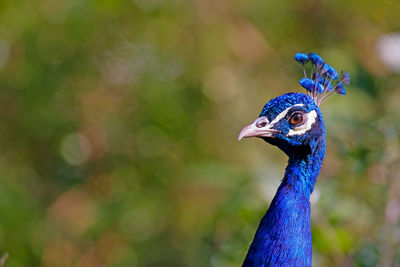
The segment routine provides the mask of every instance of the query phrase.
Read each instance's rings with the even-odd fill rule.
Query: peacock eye
[[[293,126],[297,126],[303,123],[304,122],[304,118],[303,114],[299,113],[295,113],[290,117],[289,121]]]

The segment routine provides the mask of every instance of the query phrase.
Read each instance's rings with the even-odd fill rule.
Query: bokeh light
[[[267,100],[289,91],[301,91],[298,81],[303,72],[293,59],[293,53],[315,51],[338,69],[342,68],[352,76],[347,96],[334,96],[321,106],[327,129],[327,156],[312,199],[313,266],[398,266],[400,259],[400,139],[400,57],[400,2],[396,0],[377,1],[343,0],[336,1],[200,0],[88,0],[3,1],[0,6],[0,256],[8,252],[7,267],[38,266],[175,266],[240,266],[258,225],[279,185],[288,159],[283,153],[259,140],[237,141],[237,134],[242,127],[255,119]]]

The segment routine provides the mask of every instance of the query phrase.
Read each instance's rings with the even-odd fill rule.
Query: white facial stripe
[[[317,114],[315,110],[312,110],[312,111],[306,114],[305,113],[306,119],[306,123],[294,129],[290,129],[287,135],[287,136],[300,135],[305,133],[309,130],[310,130],[312,126],[315,122],[317,117]]]
[[[304,106],[304,104],[297,104],[293,105],[289,107],[283,111],[279,114],[278,115],[274,120],[270,122],[271,127],[278,122],[287,115],[287,114],[292,107],[299,106]]]
[[[267,122],[267,125],[262,129],[267,130],[273,129],[273,128],[277,122],[278,122],[285,117],[291,108],[298,106],[304,106],[304,104],[296,104],[287,108],[279,114],[269,123],[268,122],[268,118],[267,120],[266,116],[258,118],[251,126],[251,128],[256,129],[258,129],[257,124],[261,118],[266,122]],[[296,131],[296,132],[291,129],[288,134],[289,137],[291,135],[302,134],[301,131]],[[309,127],[311,128],[311,126],[315,121],[315,118],[313,118],[314,121],[312,122],[311,123]],[[307,120],[306,125],[308,125],[307,123],[310,121],[312,121],[312,119],[311,120]],[[307,131],[308,129],[303,131],[303,133]],[[307,115],[311,114],[311,112],[307,114]],[[316,111],[311,111],[314,112]]]

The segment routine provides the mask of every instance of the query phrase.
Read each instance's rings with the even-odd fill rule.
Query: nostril
[[[261,128],[266,126],[267,124],[268,123],[264,121],[263,122],[259,122],[255,125],[259,128]]]

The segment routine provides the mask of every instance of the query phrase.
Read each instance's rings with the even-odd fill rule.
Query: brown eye
[[[290,118],[289,122],[293,125],[295,126],[299,125],[303,123],[304,119],[303,115],[300,113],[296,113],[294,114],[290,117]]]

